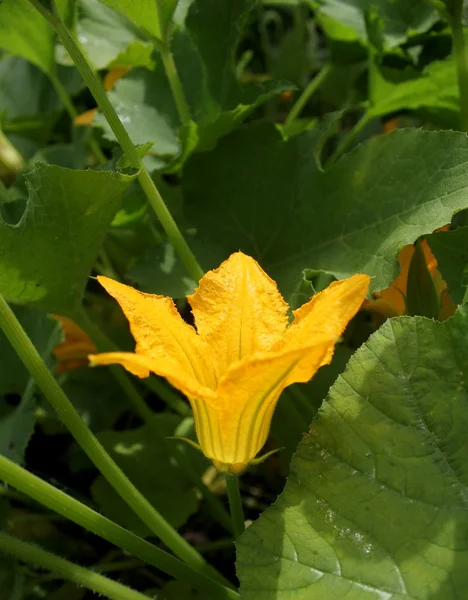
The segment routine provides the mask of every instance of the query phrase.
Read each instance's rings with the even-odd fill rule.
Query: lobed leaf
[[[361,600],[383,598],[421,600],[455,600],[463,598],[468,581],[466,562],[468,558],[468,444],[465,432],[468,425],[468,350],[465,342],[468,332],[468,308],[462,307],[454,318],[442,323],[419,317],[403,317],[387,321],[351,359],[345,372],[337,380],[294,456],[287,485],[280,498],[239,538],[237,566],[243,600],[267,600],[341,598]]]
[[[372,276],[371,290],[386,288],[398,273],[396,256],[399,249],[450,221],[453,214],[468,206],[467,185],[468,142],[466,134],[448,131],[432,132],[417,130],[402,130],[367,141],[324,172],[318,163],[316,153],[322,142],[313,129],[283,142],[275,127],[260,123],[239,130],[220,143],[214,152],[195,156],[188,162],[183,182],[188,218],[197,229],[199,244],[212,249],[211,261],[203,265],[212,269],[231,253],[239,249],[255,257],[278,283],[287,299],[295,290],[303,269],[324,270],[341,279],[359,272]]]
[[[0,291],[9,302],[24,304],[32,304],[58,314],[71,314],[79,307],[88,277],[108,228],[119,207],[122,197],[135,177],[109,171],[78,171],[55,166],[36,163],[31,172],[26,175],[29,197],[23,217],[15,226],[0,219]]]

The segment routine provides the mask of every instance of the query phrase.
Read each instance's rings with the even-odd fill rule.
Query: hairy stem
[[[147,596],[91,570],[77,565],[69,561],[59,557],[32,544],[23,541],[4,533],[0,533],[0,552],[8,554],[33,565],[57,573],[61,577],[91,590],[113,600],[148,600]]]
[[[209,593],[216,598],[233,600],[238,597],[237,593],[217,582],[197,572],[170,554],[156,547],[93,510],[87,506],[29,472],[6,457],[0,456],[0,479],[9,485],[43,505],[97,535],[150,565],[177,579],[188,583],[198,590]]]

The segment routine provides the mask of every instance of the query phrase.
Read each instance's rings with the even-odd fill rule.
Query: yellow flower
[[[274,283],[253,258],[239,252],[234,254],[217,269],[209,272],[201,279],[197,290],[188,299],[193,311],[196,329],[182,320],[171,298],[143,293],[105,277],[97,278],[106,290],[118,301],[128,320],[136,343],[135,353],[116,352],[90,356],[91,365],[120,364],[138,377],[147,377],[152,372],[164,377],[188,397],[193,410],[198,441],[203,452],[219,470],[231,473],[241,473],[255,457],[266,441],[273,413],[282,390],[293,383],[308,381],[321,366],[330,362],[336,341],[360,307],[368,289],[369,276],[356,275],[346,280],[333,283],[294,313],[294,320],[288,327],[287,306]]]
[[[88,354],[98,351],[95,345],[85,332],[69,318],[57,315],[50,315],[60,322],[65,337],[64,341],[54,347],[53,352],[58,361],[55,371],[58,373],[68,372],[84,366],[88,366]]]

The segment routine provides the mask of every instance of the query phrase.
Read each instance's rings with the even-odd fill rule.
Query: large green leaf
[[[33,6],[26,0],[4,0],[0,5],[0,47],[11,53],[22,57],[36,65],[47,73],[52,73],[55,67],[54,58],[54,32],[47,22]]]
[[[153,421],[137,429],[126,431],[108,431],[100,433],[98,437],[102,444],[137,487],[174,527],[178,527],[186,521],[190,514],[197,510],[198,501],[195,491],[181,469],[168,451],[167,444],[180,444],[182,450],[192,457],[194,466],[201,473],[208,465],[200,453],[186,444],[171,440],[164,440],[165,437],[177,435],[177,428],[180,423],[180,417],[170,414],[161,414],[153,416]],[[149,529],[134,514],[103,477],[99,476],[92,486],[92,494],[94,499],[108,516],[142,536],[150,535]]]
[[[453,132],[426,132],[418,130],[403,130],[367,141],[324,172],[317,163],[316,153],[321,141],[313,130],[284,141],[274,127],[262,123],[240,129],[221,142],[214,152],[192,157],[186,168],[184,180],[187,217],[197,229],[199,244],[212,249],[211,260],[203,265],[211,269],[231,253],[240,249],[260,260],[262,265],[279,284],[288,299],[297,286],[297,282],[304,269],[325,270],[341,279],[359,271],[373,276],[372,290],[386,288],[398,272],[396,256],[399,248],[449,222],[454,213],[468,206],[466,162],[468,158],[467,135]]]
[[[27,177],[29,199],[23,217],[15,226],[0,220],[0,291],[9,301],[22,304],[29,303],[60,314],[72,313],[80,304],[87,279],[108,228],[119,207],[121,199],[134,177],[110,171],[78,171],[37,163]]]
[[[80,18],[77,24],[77,31],[80,42],[96,69],[102,69],[109,66],[114,62],[134,66],[153,66],[151,55],[154,49],[152,44],[146,40],[139,30],[129,21],[113,10],[105,6],[98,0],[81,0]]]
[[[404,317],[387,321],[351,359],[345,372],[338,379],[294,457],[287,486],[279,498],[238,541],[238,572],[243,600],[267,600],[343,598],[351,600],[403,599],[420,600],[463,600],[468,588],[468,473],[468,441],[466,434],[468,423],[468,310],[464,307],[453,319],[442,323],[419,317]]]
[[[410,37],[428,30],[438,19],[437,13],[431,4],[425,0],[381,0],[377,3],[372,0],[309,0],[310,4],[317,9],[317,17],[320,23],[324,20],[336,21],[341,27],[331,29],[338,39],[348,41],[354,36],[364,42],[368,42],[368,24],[371,11],[374,11],[373,16],[379,19],[380,33],[384,45],[390,49],[403,43]]]
[[[427,238],[430,247],[438,262],[438,267],[443,277],[447,284],[450,297],[458,304],[463,302],[468,286],[468,227],[460,227],[453,231],[444,231],[435,233]]]
[[[161,40],[165,38],[166,32],[177,5],[178,0],[138,0],[138,2],[130,2],[127,0],[101,0],[101,2],[112,8],[126,17],[144,31]]]

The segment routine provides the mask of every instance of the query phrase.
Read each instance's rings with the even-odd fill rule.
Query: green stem
[[[86,568],[77,565],[59,557],[36,546],[23,541],[4,533],[0,533],[0,551],[15,557],[21,560],[58,574],[65,579],[87,588],[113,600],[148,600],[148,596],[133,590],[117,582],[107,578]]]
[[[45,9],[39,0],[28,0],[32,5],[47,19],[56,32],[59,39],[68,52],[117,139],[131,166],[138,170],[138,180],[151,206],[170,240],[185,266],[190,276],[194,281],[198,281],[204,273],[190,249],[150,175],[143,163],[128,133],[120,120],[105,91],[80,49],[57,14],[52,14]]]
[[[303,91],[293,106],[285,121],[284,126],[286,133],[313,95],[320,87],[328,75],[331,70],[331,64],[326,64],[319,72],[309,83]]]
[[[183,126],[191,120],[191,115],[190,108],[186,99],[181,81],[179,77],[176,65],[168,42],[160,46],[160,52],[165,71],[178,112],[180,120]]]
[[[177,109],[182,126],[188,124],[191,119],[191,111],[184,92],[183,86],[178,73],[176,64],[173,57],[170,46],[170,34],[169,36],[170,27],[166,27],[166,31],[162,31],[161,26],[164,20],[162,13],[162,4],[165,0],[155,0],[156,9],[158,14],[158,18],[160,26],[161,41],[158,39],[157,46],[160,52],[165,71]]]
[[[239,487],[239,476],[226,474],[225,477],[231,515],[235,537],[236,539],[245,531],[245,527],[242,503]]]
[[[73,122],[77,115],[77,112],[71,99],[67,91],[58,77],[55,73],[50,75],[50,79],[57,93],[70,117]],[[100,164],[105,164],[107,160],[95,138],[91,129],[88,135],[88,144],[95,157]]]
[[[355,125],[342,140],[340,144],[335,152],[332,157],[328,160],[326,165],[327,167],[336,162],[348,149],[353,143],[362,131],[369,123],[373,117],[368,110],[366,111]]]
[[[460,119],[461,129],[466,132],[468,131],[468,60],[465,40],[463,28],[463,0],[452,0],[452,17],[450,21],[452,32],[453,44],[457,73],[460,101]]]
[[[4,298],[0,294],[0,327],[37,384],[60,418],[78,443],[105,478],[122,498],[151,530],[178,556],[196,570],[222,580],[220,576],[203,558],[161,515],[136,488],[112,459],[84,422],[52,375]]]
[[[120,548],[150,565],[177,579],[188,583],[200,591],[209,592],[217,598],[234,599],[238,597],[237,593],[213,580],[197,572],[170,554],[156,547],[93,510],[87,506],[29,472],[6,457],[0,456],[0,478],[6,483],[43,505]]]

